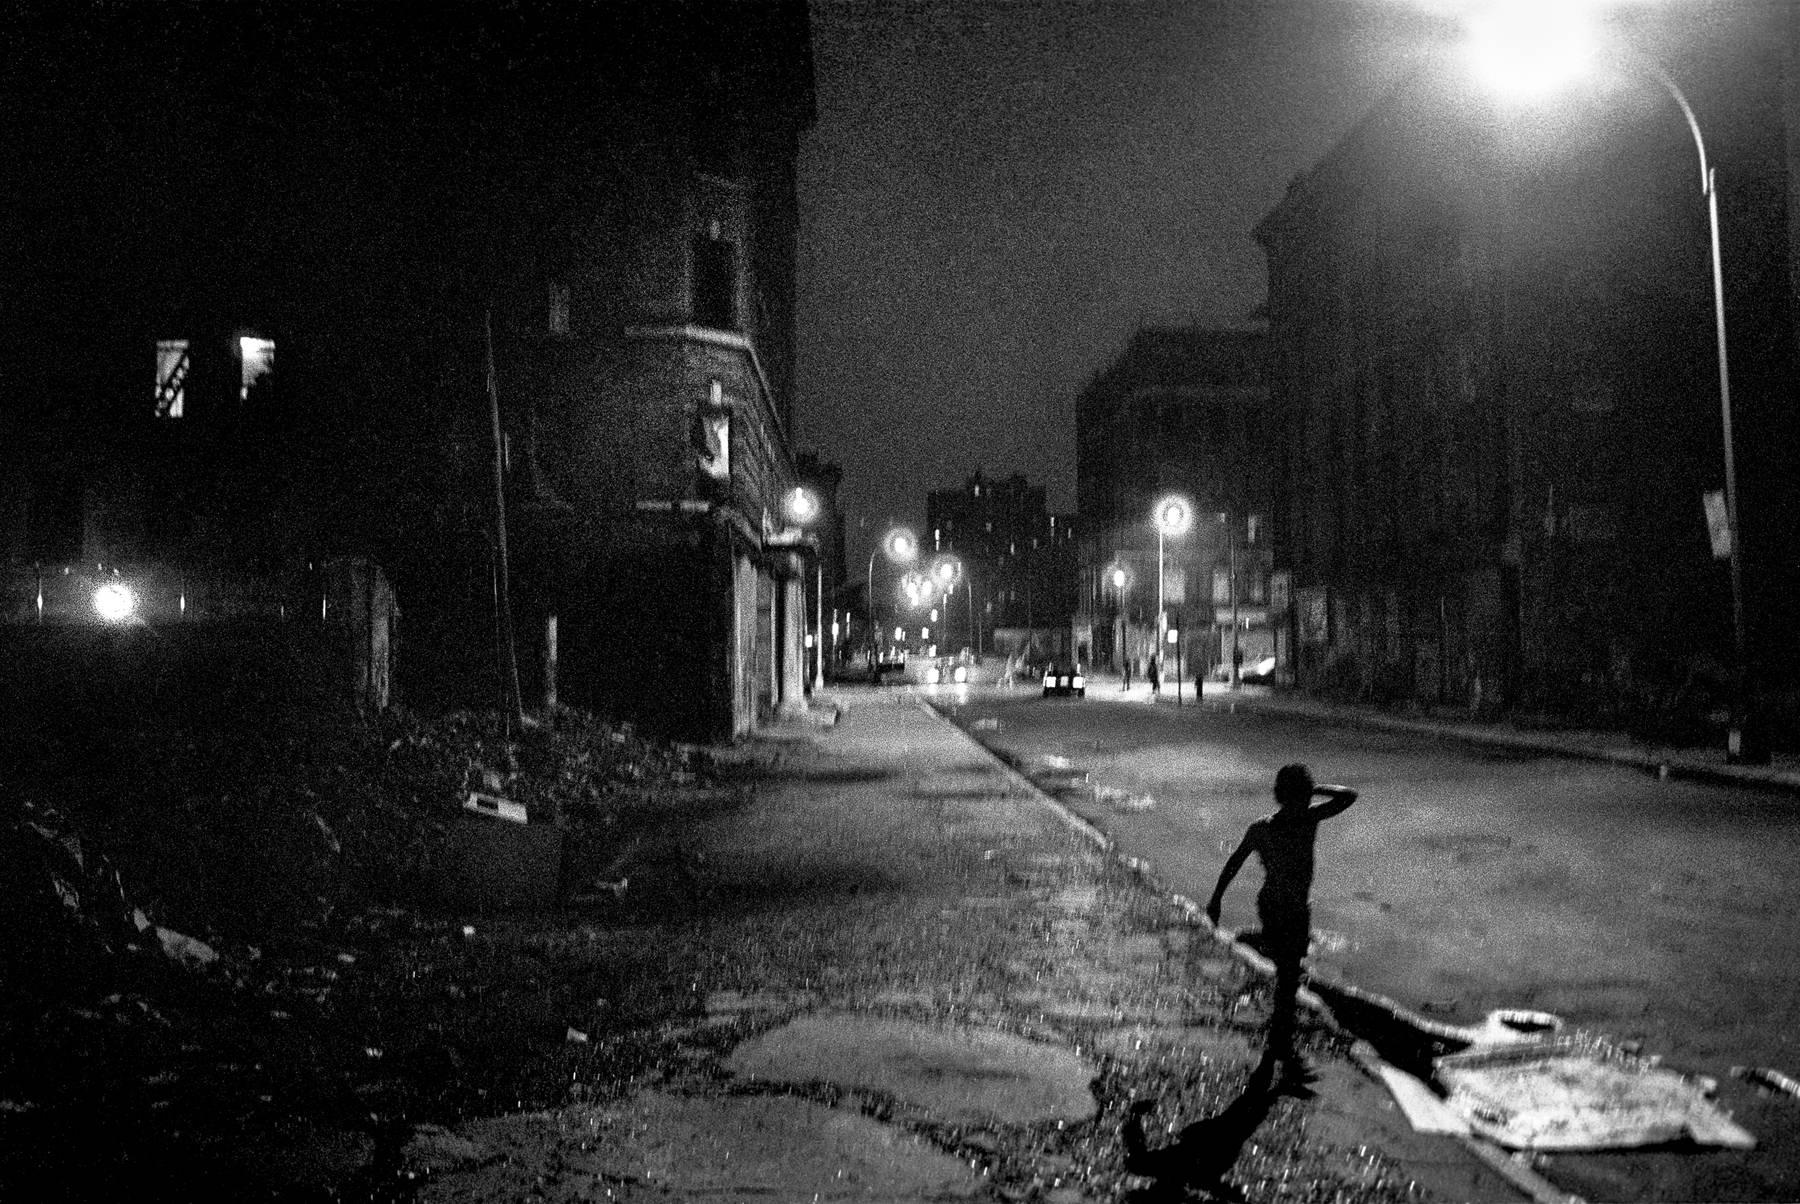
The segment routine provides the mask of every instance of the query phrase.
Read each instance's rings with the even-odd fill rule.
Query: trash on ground
[[[493,795],[470,791],[463,805],[466,810],[512,821],[518,823],[528,823],[527,809],[521,804]]]
[[[1514,1150],[1594,1150],[1639,1147],[1687,1139],[1699,1144],[1741,1149],[1754,1148],[1756,1139],[1713,1103],[1694,1080],[1598,1040],[1561,1039],[1476,1049],[1436,1059],[1436,1077],[1448,1090],[1447,1106],[1467,1119],[1474,1133]]]
[[[172,959],[183,964],[195,966],[210,965],[218,960],[218,953],[210,946],[203,942],[168,928],[159,926],[155,930],[164,952]]]
[[[622,900],[631,880],[628,876],[612,880],[597,880],[587,883],[584,887],[570,895],[569,902],[575,905],[582,905],[603,902]]]
[[[1733,1075],[1753,1084],[1778,1093],[1800,1098],[1800,1082],[1779,1070],[1767,1067],[1748,1067],[1738,1066],[1732,1068]]]
[[[1428,1085],[1414,1076],[1385,1063],[1375,1062],[1373,1068],[1414,1130],[1423,1133],[1468,1136],[1471,1132],[1470,1121],[1435,1094]]]

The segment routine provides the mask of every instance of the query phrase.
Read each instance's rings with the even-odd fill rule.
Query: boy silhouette
[[[1274,782],[1275,813],[1252,822],[1223,867],[1205,913],[1217,927],[1224,892],[1253,851],[1263,864],[1264,880],[1256,901],[1262,932],[1262,949],[1275,965],[1275,990],[1267,1041],[1267,1055],[1283,1062],[1286,1079],[1304,1078],[1306,1070],[1294,1047],[1295,1008],[1302,961],[1307,952],[1310,936],[1310,891],[1314,874],[1314,846],[1318,822],[1342,813],[1357,800],[1357,791],[1341,785],[1317,785],[1306,765],[1295,763],[1280,768]],[[1324,795],[1326,802],[1310,806],[1313,796]]]

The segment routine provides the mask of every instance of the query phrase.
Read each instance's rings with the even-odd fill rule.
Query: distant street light
[[[876,610],[873,586],[873,569],[877,555],[884,555],[892,563],[911,563],[918,555],[918,540],[910,529],[896,526],[890,529],[870,555],[868,563],[867,589],[865,597],[869,610],[869,629],[871,636],[871,656],[876,652]]]
[[[1115,561],[1104,571],[1104,582],[1115,594],[1114,638],[1113,643],[1115,654],[1125,687],[1129,689],[1130,673],[1128,637],[1129,625],[1125,607],[1126,598],[1132,583],[1132,573],[1123,563]]]
[[[1157,671],[1152,683],[1154,689],[1160,690],[1161,678],[1161,659],[1168,629],[1165,596],[1165,579],[1166,575],[1164,551],[1165,539],[1182,536],[1190,527],[1194,511],[1186,499],[1170,494],[1156,503],[1153,520],[1157,535],[1158,590],[1157,597]]]
[[[955,554],[945,553],[933,558],[929,571],[931,582],[935,589],[943,595],[947,611],[949,596],[961,580],[963,573],[963,563]],[[947,614],[944,625],[947,634],[949,628]]]
[[[1734,634],[1733,696],[1727,746],[1728,760],[1766,761],[1767,753],[1759,741],[1755,749],[1744,748],[1744,730],[1749,723],[1748,660],[1741,566],[1742,562],[1729,373],[1716,170],[1710,166],[1703,136],[1692,106],[1668,72],[1652,58],[1633,56],[1648,75],[1671,96],[1687,124],[1697,152],[1701,191],[1707,205],[1724,464],[1725,555],[1728,559]],[[1502,6],[1471,25],[1467,49],[1478,74],[1501,95],[1532,98],[1573,82],[1588,70],[1597,40],[1592,30],[1566,2]]]
[[[813,540],[812,549],[815,568],[815,609],[812,639],[813,664],[808,687],[809,692],[815,692],[823,687],[824,646],[823,597],[823,548],[816,530],[812,532]],[[819,496],[811,487],[797,486],[788,492],[783,501],[783,508],[788,520],[803,528],[810,528],[823,516],[824,508]]]

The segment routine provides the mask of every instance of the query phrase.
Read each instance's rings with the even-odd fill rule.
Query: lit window
[[[248,400],[252,387],[274,370],[275,343],[271,340],[252,336],[242,336],[239,341],[241,367],[240,384],[240,401]]]
[[[156,347],[156,378],[155,413],[157,417],[178,418],[183,417],[185,406],[185,380],[190,366],[189,345],[186,339],[158,340]]]

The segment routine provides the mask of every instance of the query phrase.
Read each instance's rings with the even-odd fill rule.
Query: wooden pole
[[[497,393],[491,314],[491,310],[485,314],[486,374],[493,443],[497,569],[496,588],[500,627],[499,639],[504,681],[507,695],[504,710],[508,733],[524,726],[510,596],[510,577],[505,496],[505,449]]]

